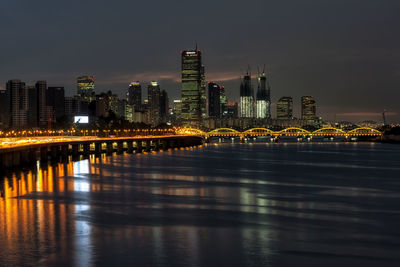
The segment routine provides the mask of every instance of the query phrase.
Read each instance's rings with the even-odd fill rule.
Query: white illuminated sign
[[[89,117],[87,116],[74,116],[74,123],[83,124],[89,123]]]

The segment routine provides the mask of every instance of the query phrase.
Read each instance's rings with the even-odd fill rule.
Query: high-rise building
[[[204,67],[202,64],[202,54],[200,50],[196,49],[194,50],[186,50],[181,52],[182,76],[182,113],[181,113],[183,125],[188,126],[197,127],[201,127],[202,118],[205,112],[205,90]]]
[[[47,123],[49,119],[50,114],[48,114],[48,109],[46,105],[46,95],[47,85],[46,81],[37,81],[35,85],[37,92],[37,98],[38,118],[38,122],[39,126],[45,126]]]
[[[268,81],[267,83],[267,78],[264,71],[258,76],[257,82],[258,80],[258,85],[256,99],[256,117],[261,119],[266,118],[270,118],[270,103],[271,105],[270,96],[270,87]]]
[[[6,90],[2,89],[0,89],[0,130],[3,130],[9,127],[9,122],[10,118],[9,113],[9,97]]]
[[[128,104],[134,106],[134,110],[137,111],[141,111],[142,109],[142,89],[140,84],[139,81],[137,81],[131,83],[128,90]]]
[[[164,90],[162,90],[160,96],[160,115],[161,123],[166,123],[168,122],[169,106],[169,100],[167,92]]]
[[[207,117],[207,107],[206,88],[205,69],[204,65],[202,65],[201,68],[201,76],[200,91],[201,109],[201,118],[204,119]]]
[[[88,115],[88,102],[80,97],[79,96],[76,96],[72,97],[65,97],[64,100],[65,108],[64,108],[66,116],[70,117],[78,115]],[[96,109],[97,107],[97,102],[96,104]]]
[[[28,101],[28,126],[32,128],[40,126],[39,125],[39,116],[38,97],[38,91],[36,87],[37,86],[26,86]]]
[[[82,97],[85,98],[90,99],[92,96],[94,92],[94,76],[82,76],[77,78],[77,94]]]
[[[9,97],[10,117],[10,126],[13,128],[22,128],[27,127],[28,100],[26,88],[25,84],[19,80],[9,80],[6,85],[6,90]]]
[[[158,83],[159,82],[152,81],[148,86],[148,105],[150,114],[150,122],[151,126],[155,127],[156,126],[160,123],[160,87]]]
[[[172,118],[175,125],[180,125],[181,123],[181,117],[182,103],[180,99],[177,99],[173,100],[172,114]]]
[[[225,88],[224,86],[220,86],[220,116],[225,116],[227,114],[226,110],[227,100],[225,92]]]
[[[50,106],[54,115],[56,119],[61,119],[64,115],[65,117],[65,108],[64,104],[65,100],[65,94],[64,87],[48,87],[46,94],[46,100],[47,106]]]
[[[292,97],[286,96],[281,98],[280,98],[277,104],[277,119],[292,119],[293,117],[293,101]]]
[[[251,76],[249,72],[247,72],[247,73],[243,78],[241,82],[240,89],[240,108],[239,117],[244,118],[254,118],[254,99],[253,90],[251,82]]]
[[[221,90],[219,85],[215,83],[211,82],[210,82],[208,86],[208,111],[209,117],[215,118],[219,118],[221,115],[220,110],[221,112],[221,107],[220,96]]]
[[[302,96],[301,99],[301,117],[303,120],[307,120],[309,122],[314,122],[316,118],[316,106],[314,98],[311,96]]]

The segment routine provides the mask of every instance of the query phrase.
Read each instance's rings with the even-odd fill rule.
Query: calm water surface
[[[0,179],[0,266],[219,266],[400,266],[400,146],[385,144],[238,144],[210,145],[192,149],[133,155],[117,155],[46,166],[34,171],[17,172]]]

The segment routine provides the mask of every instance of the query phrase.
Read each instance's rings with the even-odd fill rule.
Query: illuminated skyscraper
[[[181,114],[182,118],[182,122],[184,126],[200,127],[201,125],[202,119],[205,114],[205,90],[204,67],[202,64],[202,55],[200,50],[197,49],[193,50],[186,50],[181,52],[182,68],[182,109]]]
[[[157,82],[152,81],[148,87],[148,104],[150,115],[150,123],[153,127],[157,126],[160,122],[160,88],[158,82]]]
[[[220,117],[221,113],[220,114],[221,109],[220,104],[220,90],[221,90],[219,85],[215,83],[211,82],[210,81],[208,88],[208,107],[209,113],[208,111],[209,117],[218,118]]]
[[[227,114],[226,110],[227,100],[225,92],[225,88],[224,86],[220,86],[220,116],[225,116]]]
[[[142,89],[140,83],[137,81],[131,83],[128,90],[128,104],[134,106],[134,111],[142,111]]]
[[[293,101],[292,97],[287,96],[285,97],[280,98],[277,104],[277,119],[292,119],[293,117]]]
[[[258,80],[258,86],[256,100],[256,117],[259,118],[270,118],[270,87],[266,76],[264,70],[259,76],[257,82]]]
[[[28,97],[25,83],[24,83],[19,80],[9,80],[6,85],[6,92],[9,98],[10,124],[11,128],[22,128],[27,126],[28,101]]]
[[[251,82],[251,76],[248,71],[247,73],[244,77],[241,82],[240,89],[240,108],[239,117],[244,118],[254,118],[254,99],[253,90]]]
[[[314,98],[311,96],[302,96],[301,99],[302,112],[301,113],[301,118],[304,120],[310,121],[310,122],[315,120],[316,118],[316,107]]]
[[[94,92],[94,77],[92,76],[82,76],[77,78],[77,94],[82,97],[85,98],[89,98],[91,97],[93,92]]]

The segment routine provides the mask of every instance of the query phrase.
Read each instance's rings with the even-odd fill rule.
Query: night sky
[[[180,97],[180,51],[198,46],[203,53],[207,81],[219,82],[225,85],[229,101],[237,101],[239,97],[239,78],[250,64],[253,76],[257,74],[257,67],[266,64],[271,80],[273,104],[282,96],[294,96],[295,116],[299,115],[299,104],[301,95],[313,95],[317,102],[319,115],[328,120],[345,120],[361,121],[367,119],[381,121],[381,111],[388,109],[388,119],[391,123],[400,119],[400,0],[338,0],[226,1],[207,0],[199,1],[106,1],[2,0],[0,4],[0,86],[4,87],[7,80],[15,78],[31,83],[37,80],[47,80],[49,85],[65,86],[67,96],[76,93],[76,76],[88,74],[95,76],[97,93],[111,89],[120,96],[124,95],[130,82],[138,80],[145,83],[151,80],[159,80],[162,89],[167,89],[171,99]]]

